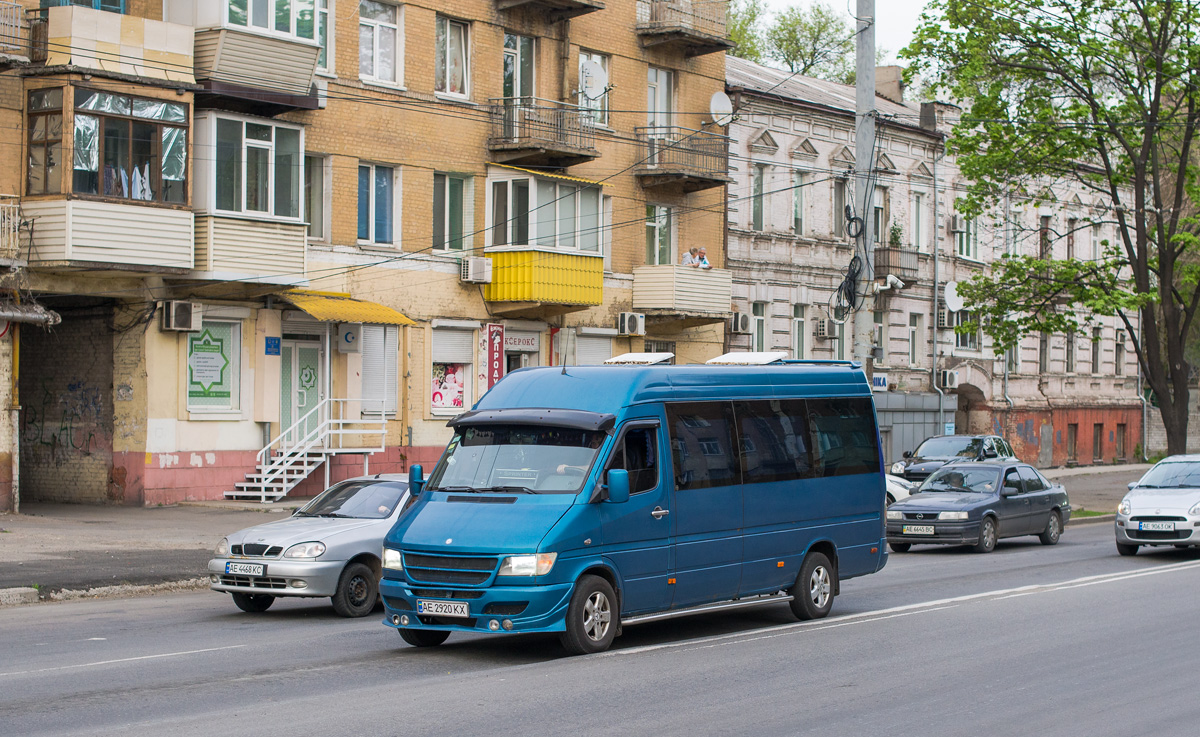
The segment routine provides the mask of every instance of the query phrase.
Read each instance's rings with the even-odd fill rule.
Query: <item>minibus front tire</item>
[[[398,631],[403,640],[410,645],[421,648],[438,646],[445,642],[450,633],[448,631],[426,630],[421,630],[405,628],[398,628]]]
[[[615,591],[606,579],[594,575],[584,575],[577,581],[566,615],[565,630],[560,637],[563,647],[571,654],[588,654],[601,652],[609,648],[619,628],[619,612]]]
[[[825,554],[818,552],[811,552],[806,556],[796,583],[789,592],[792,597],[789,605],[794,615],[801,620],[810,620],[824,618],[831,610],[834,597],[836,571]]]

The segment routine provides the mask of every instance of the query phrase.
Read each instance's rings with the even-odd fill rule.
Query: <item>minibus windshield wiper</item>
[[[455,486],[450,486],[435,487],[427,489],[429,491],[439,491],[461,493],[459,492],[474,493],[479,493],[482,491],[474,487],[462,485]]]
[[[521,493],[534,494],[535,492],[527,486],[506,485],[504,486],[496,486],[479,489],[480,492],[502,492]]]

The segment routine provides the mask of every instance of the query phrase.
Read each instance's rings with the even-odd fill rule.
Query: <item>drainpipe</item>
[[[939,216],[939,186],[937,162],[944,154],[944,149],[933,157],[932,167],[934,198],[934,216],[935,236],[933,246],[933,266],[932,333],[933,339],[931,369],[931,385],[939,396],[937,413],[938,417],[938,429],[937,434],[941,434],[945,425],[943,407],[945,394],[938,385],[937,378],[937,369],[939,348],[937,320],[938,316],[939,266],[941,222]]]

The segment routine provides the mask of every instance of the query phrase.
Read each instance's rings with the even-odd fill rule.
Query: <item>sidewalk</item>
[[[227,533],[284,517],[308,500],[284,500],[271,505],[230,501],[188,502],[177,506],[152,508],[53,504],[24,504],[20,515],[0,514],[0,605],[92,595],[129,596],[165,588],[206,588],[207,582],[206,564],[216,543]],[[1047,470],[1044,475],[1065,485],[1075,509],[1111,512],[1124,494],[1128,482],[1137,480],[1149,466],[1143,464]],[[1111,517],[1091,518],[1107,522]]]

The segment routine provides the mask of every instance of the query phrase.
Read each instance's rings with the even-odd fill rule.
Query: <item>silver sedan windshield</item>
[[[1166,461],[1158,464],[1149,471],[1145,475],[1138,483],[1138,487],[1145,488],[1200,488],[1200,463],[1183,461]]]
[[[430,478],[429,488],[433,490],[556,493],[573,493],[579,490],[606,435],[602,432],[565,428],[524,425],[498,425],[464,428],[454,437]]]
[[[398,481],[350,480],[332,486],[295,513],[296,516],[304,516],[371,519],[383,519],[390,515],[403,496],[407,488],[407,483]]]

